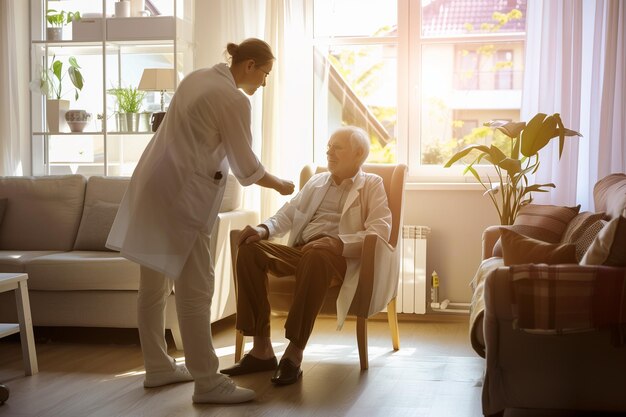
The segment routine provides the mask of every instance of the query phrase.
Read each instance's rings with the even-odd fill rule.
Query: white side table
[[[15,291],[17,311],[19,324],[10,323],[12,324],[0,323],[0,338],[6,336],[19,332],[20,333],[21,343],[26,375],[33,375],[37,373],[38,369],[30,308],[27,284],[28,275],[25,273],[0,273],[0,292]]]

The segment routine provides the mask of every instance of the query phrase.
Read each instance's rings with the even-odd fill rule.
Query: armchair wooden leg
[[[235,362],[238,362],[241,358],[243,353],[244,345],[245,339],[244,341],[244,336],[242,332],[236,329],[235,355],[235,359],[234,357]]]
[[[399,350],[399,329],[397,316],[396,303],[396,298],[393,298],[389,303],[387,307],[388,319],[389,324],[391,333],[393,349],[395,350]]]
[[[357,342],[358,346],[361,370],[368,370],[368,356],[367,333],[367,318],[357,317]]]

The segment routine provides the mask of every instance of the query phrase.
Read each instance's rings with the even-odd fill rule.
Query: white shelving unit
[[[175,68],[177,76],[176,83],[193,68],[190,12],[193,0],[146,0],[146,4],[156,8],[155,4],[164,5],[166,15],[151,17],[112,17],[116,0],[31,0],[31,81],[39,80],[42,68],[47,68],[54,56],[64,64],[63,72],[68,66],[68,57],[75,56],[85,80],[83,90],[75,101],[73,86],[67,76],[63,81],[63,98],[70,101],[70,110],[82,109],[91,113],[93,117],[83,132],[71,132],[66,128],[59,132],[49,132],[46,123],[46,97],[35,90],[32,94],[31,121],[33,168],[34,175],[81,173],[85,175],[105,175],[126,176],[131,175],[135,165],[153,134],[150,129],[149,116],[144,116],[139,132],[124,132],[117,128],[115,114],[116,101],[106,90],[115,87],[137,87],[144,68]],[[46,13],[48,9],[81,12],[84,27],[72,28],[74,22],[64,29],[64,35],[69,39],[50,41],[46,40]],[[148,111],[159,110],[160,93],[148,92],[144,104]],[[74,32],[80,39],[71,39],[70,32]]]

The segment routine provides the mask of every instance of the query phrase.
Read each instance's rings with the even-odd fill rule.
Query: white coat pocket
[[[220,206],[226,180],[225,176],[218,180],[195,172],[184,185],[175,204],[177,214],[180,216],[182,223],[195,229],[201,229],[208,226],[210,232]]]

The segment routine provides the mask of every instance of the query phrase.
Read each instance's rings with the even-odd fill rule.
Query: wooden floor
[[[467,317],[444,321],[401,321],[400,326],[401,350],[392,351],[389,331],[385,321],[370,321],[369,330],[370,370],[360,372],[354,321],[348,321],[341,332],[335,331],[335,320],[330,318],[319,318],[305,353],[303,365],[304,377],[299,383],[284,387],[274,387],[269,380],[272,372],[236,377],[236,383],[257,391],[257,399],[249,404],[228,406],[194,405],[191,401],[193,382],[149,390],[143,388],[143,363],[136,329],[118,329],[35,328],[40,373],[26,378],[23,373],[19,338],[11,337],[0,340],[0,381],[11,389],[10,399],[0,407],[0,416],[108,416],[382,416],[481,417],[480,397],[484,362],[469,347]],[[233,363],[234,345],[234,324],[232,318],[214,324],[214,342],[222,368]],[[279,358],[286,345],[283,335],[284,317],[273,318],[272,326],[276,351]],[[183,352],[171,351],[175,357],[184,360]]]

